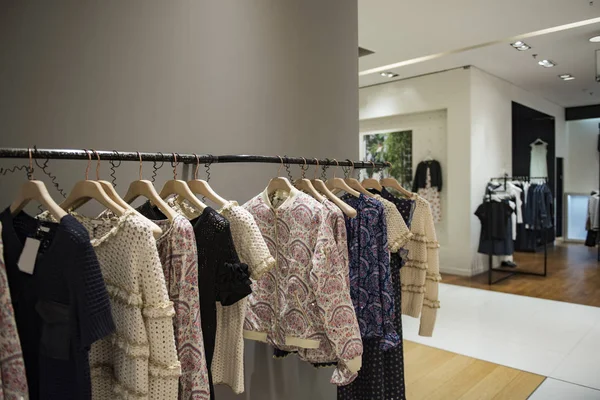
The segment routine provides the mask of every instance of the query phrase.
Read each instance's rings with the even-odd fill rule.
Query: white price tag
[[[36,260],[41,241],[33,238],[27,238],[22,252],[18,262],[18,266],[21,271],[32,275],[34,271]]]

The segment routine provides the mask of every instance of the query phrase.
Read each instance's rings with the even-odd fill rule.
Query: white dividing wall
[[[486,256],[476,254],[480,231],[480,222],[473,214],[481,202],[485,192],[485,187],[491,176],[502,176],[505,172],[511,175],[512,167],[512,101],[516,102],[549,115],[555,117],[556,147],[556,157],[565,156],[567,147],[566,138],[566,126],[563,108],[512,84],[476,68],[471,68],[471,212],[471,239],[473,259],[472,274],[480,273],[487,268]]]
[[[387,120],[392,124],[396,117],[402,120],[403,116],[435,110],[446,110],[447,118],[445,160],[442,166],[446,178],[443,189],[445,206],[447,211],[444,216],[446,243],[440,247],[440,267],[443,272],[470,275],[471,249],[469,241],[464,239],[470,237],[469,214],[470,210],[468,198],[470,191],[470,93],[469,89],[470,73],[468,69],[457,69],[451,71],[359,89],[361,129],[376,119]],[[420,155],[415,153],[413,157],[417,160]]]
[[[588,193],[599,188],[599,166],[598,139],[600,118],[596,119],[592,119],[573,121],[567,122],[568,152],[565,162],[565,177],[564,184],[566,193]]]
[[[424,159],[430,151],[431,157],[439,161],[442,167],[442,178],[445,186],[448,178],[447,171],[447,110],[436,111],[379,118],[360,121],[360,133],[379,133],[412,130],[412,157],[413,175],[418,163]],[[448,247],[448,192],[444,185],[441,194],[442,220],[436,224],[436,232],[444,253]]]
[[[295,1],[263,0],[175,1],[65,0],[27,2],[3,0],[0,15],[0,146],[26,146],[209,153],[214,154],[254,154],[349,158],[358,157],[358,144],[354,137],[358,131],[357,0],[311,0]],[[331,369],[318,370],[294,357],[283,361],[273,360],[271,347],[246,342],[246,394],[235,397],[227,386],[217,388],[217,399],[334,399],[337,387],[329,383]],[[262,190],[277,170],[277,165],[236,165],[213,165],[211,184],[222,196],[243,202]],[[85,162],[51,161],[50,168],[67,190],[84,174]],[[25,175],[0,178],[0,203],[7,206]],[[118,191],[123,194],[127,184],[137,177],[137,163],[123,163],[117,173]],[[157,186],[172,175],[170,166],[166,162],[157,181]],[[144,165],[144,177],[151,177],[151,162]],[[102,177],[108,178],[108,163],[103,164]],[[50,186],[53,197],[59,195]],[[4,160],[0,166],[13,164]]]

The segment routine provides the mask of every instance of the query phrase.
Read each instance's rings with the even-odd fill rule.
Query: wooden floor
[[[597,249],[586,247],[582,244],[558,244],[552,248],[548,249],[547,277],[543,277],[519,275],[489,286],[487,272],[471,277],[464,277],[447,274],[442,274],[442,281],[446,283],[514,294],[586,305],[600,307],[600,264],[597,260]],[[543,271],[543,253],[515,253],[514,258],[519,270],[530,271]],[[505,274],[499,272],[494,272],[494,280]]]
[[[445,400],[466,399],[486,400],[490,399],[499,400],[503,399],[518,400],[526,400],[544,380],[544,377],[445,351],[412,342],[404,341],[406,395],[407,399],[414,400],[424,399],[431,400],[441,399]]]

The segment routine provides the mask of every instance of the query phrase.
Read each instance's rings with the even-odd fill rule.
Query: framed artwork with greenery
[[[405,130],[403,131],[397,131],[377,133],[362,133],[360,139],[360,153],[361,159],[368,162],[373,161],[378,162],[389,161],[391,166],[388,170],[389,175],[397,179],[400,184],[404,187],[412,188],[412,130]],[[383,171],[368,169],[363,169],[361,172],[361,180],[371,176],[379,180],[383,175]]]

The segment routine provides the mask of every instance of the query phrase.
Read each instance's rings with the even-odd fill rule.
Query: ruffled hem
[[[150,352],[148,343],[137,343],[131,342],[123,337],[117,334],[113,334],[110,338],[112,345],[116,347],[125,353],[127,357],[133,358],[144,359],[148,359]]]
[[[150,376],[160,378],[169,378],[178,379],[181,375],[181,364],[178,362],[175,364],[169,366],[161,365],[151,360],[149,363],[149,367],[148,372]]]
[[[442,278],[441,275],[437,274],[426,273],[426,280],[434,282],[441,282]]]
[[[93,379],[104,375],[108,379],[110,379],[112,386],[112,391],[115,396],[114,399],[139,400],[143,400],[148,399],[148,393],[139,391],[129,388],[118,380],[114,373],[114,369],[112,365],[102,364],[91,366],[91,375]]]
[[[425,293],[425,286],[408,284],[402,284],[401,287],[401,291],[405,292],[418,293],[416,294]]]
[[[406,263],[403,267],[404,268],[411,268],[423,270],[427,270],[428,268],[428,263],[423,261],[418,261],[410,259],[408,259]]]
[[[125,289],[117,286],[112,283],[105,281],[106,287],[110,298],[124,305],[138,308],[142,308],[143,302],[142,297],[140,294],[128,291]]]
[[[161,304],[151,305],[145,305],[142,310],[142,313],[144,317],[152,319],[171,318],[175,315],[175,312],[172,301],[168,301]]]
[[[269,271],[275,266],[276,262],[275,258],[270,255],[261,261],[259,265],[258,265],[252,270],[251,274],[252,279],[257,280],[261,278],[263,274]]]
[[[434,309],[440,308],[440,301],[436,300],[430,300],[426,298],[423,301],[423,306]]]

